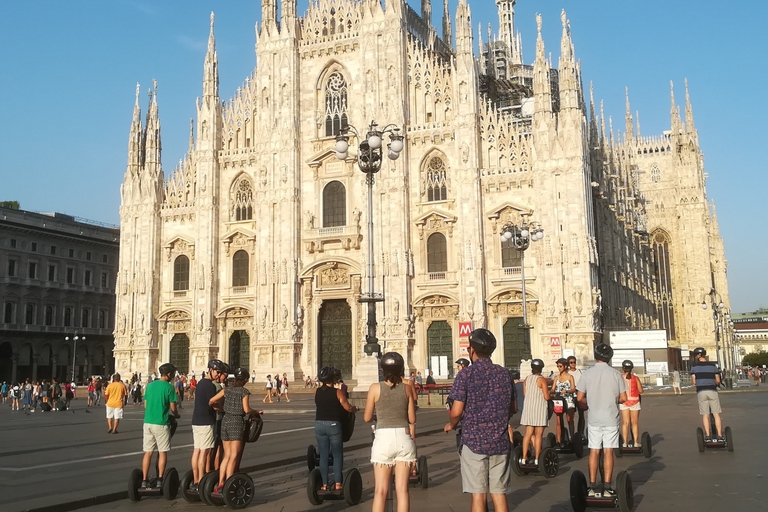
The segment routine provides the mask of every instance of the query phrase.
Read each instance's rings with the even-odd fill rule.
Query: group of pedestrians
[[[283,373],[281,377],[278,372],[273,375],[270,374],[266,376],[265,389],[266,394],[262,401],[265,403],[274,403],[275,398],[279,403],[283,397],[284,397],[287,402],[291,401],[288,394],[289,383],[287,373]]]
[[[61,410],[68,409],[72,400],[76,398],[76,386],[74,382],[68,382],[61,384],[56,378],[37,381],[28,378],[23,381],[13,383],[3,382],[0,388],[3,404],[9,404],[12,411],[23,411],[27,413],[34,413],[38,408],[42,411]]]

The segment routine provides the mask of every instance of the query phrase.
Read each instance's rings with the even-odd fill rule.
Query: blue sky
[[[202,69],[211,10],[215,11],[222,98],[228,99],[256,65],[254,24],[261,19],[261,3],[257,0],[148,0],[48,1],[3,2],[0,34],[0,200],[19,200],[25,210],[57,211],[114,224],[119,222],[119,188],[126,165],[128,132],[137,81],[142,84],[142,106],[146,110],[146,90],[157,78],[166,177],[186,150],[190,118],[194,116],[195,98],[201,94]],[[525,62],[534,60],[537,11],[543,15],[545,44],[556,64],[560,45],[560,9],[566,9],[585,82],[594,81],[596,100],[604,99],[606,112],[623,131],[625,85],[629,89],[633,112],[639,110],[643,135],[659,134],[669,127],[669,80],[675,81],[677,102],[684,101],[683,80],[688,77],[696,124],[705,158],[709,197],[716,201],[729,264],[729,283],[733,311],[743,312],[767,305],[768,274],[763,261],[768,249],[768,230],[765,215],[768,164],[760,156],[768,144],[768,137],[762,123],[768,80],[766,64],[768,1],[660,0],[628,1],[604,0],[518,0],[516,21],[522,37]],[[483,25],[483,40],[487,39],[488,22],[497,30],[496,6],[492,0],[469,0],[474,20],[476,47],[478,22]],[[434,25],[441,28],[442,0],[433,0]],[[308,0],[298,0],[298,14],[306,13]],[[449,0],[452,19],[458,0]],[[408,0],[419,12],[421,0]]]

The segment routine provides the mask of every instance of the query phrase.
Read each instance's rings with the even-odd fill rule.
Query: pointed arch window
[[[443,201],[447,199],[447,171],[444,163],[442,159],[438,157],[434,157],[429,160],[426,172],[425,181],[425,185],[428,202]]]
[[[325,121],[325,135],[330,137],[338,135],[343,127],[348,126],[348,118],[347,111],[348,107],[347,98],[347,86],[346,81],[340,72],[335,72],[331,74],[326,83],[325,94],[325,104],[326,108]]]
[[[346,192],[345,187],[340,181],[332,181],[326,185],[323,191],[323,227],[334,227],[346,225]]]
[[[670,258],[670,240],[663,232],[657,232],[653,237],[653,248],[656,280],[658,292],[657,309],[659,320],[660,328],[667,330],[668,339],[676,339],[672,282]]]
[[[660,171],[659,167],[655,164],[654,164],[651,170],[651,178],[654,183],[656,183],[660,181]]]
[[[249,286],[249,257],[247,252],[243,250],[238,250],[233,256],[233,278],[232,285],[233,287],[244,286]]]
[[[189,258],[184,255],[179,255],[174,262],[174,291],[185,291],[189,289]]]
[[[243,177],[236,185],[233,192],[232,203],[232,215],[236,221],[252,220],[253,214],[253,189],[249,180]]]
[[[445,236],[441,233],[433,233],[427,240],[427,265],[429,273],[446,272],[447,270],[447,244]]]

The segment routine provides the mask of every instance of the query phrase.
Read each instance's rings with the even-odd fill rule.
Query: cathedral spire
[[[142,163],[142,127],[140,101],[140,84],[136,83],[136,91],[135,102],[129,138],[128,159],[128,170],[137,173]]]
[[[671,99],[671,109],[670,113],[671,121],[671,129],[673,134],[676,135],[682,132],[682,122],[680,116],[680,111],[677,105],[675,100],[674,87],[673,81],[670,81]]]
[[[605,101],[601,100],[600,105],[600,123],[602,139],[605,144],[606,138],[607,140],[606,133],[606,127],[604,109],[604,102]]]
[[[536,14],[536,18],[538,35],[537,35],[536,58],[534,65],[534,109],[535,113],[547,112],[551,113],[551,90],[549,65],[547,61],[542,33],[542,18],[540,14]]]
[[[442,22],[443,36],[443,41],[450,46],[452,45],[452,33],[451,20],[450,18],[448,0],[444,0],[443,18]]]
[[[522,63],[518,45],[518,35],[515,30],[514,17],[515,13],[514,8],[517,0],[496,0],[499,22],[499,40],[504,43],[510,59],[509,64],[520,64]]]
[[[456,12],[456,50],[457,54],[468,55],[472,55],[473,49],[473,40],[471,14],[469,6],[465,0],[459,0]],[[481,63],[482,61],[482,41],[480,42],[481,54]]]
[[[296,23],[297,11],[297,0],[282,0],[281,9],[281,28],[286,29],[292,30]]]
[[[560,102],[561,111],[568,109],[574,109],[579,107],[579,98],[577,74],[574,58],[574,47],[571,39],[570,26],[565,10],[561,10],[561,20],[563,27],[561,42],[561,54],[559,62]]]
[[[194,119],[190,117],[190,131],[189,136],[188,153],[191,155],[194,149]]]
[[[636,128],[637,138],[640,139],[641,139],[641,131],[639,115],[639,111],[636,111],[636,122],[637,130]]]
[[[161,163],[161,142],[159,113],[157,97],[157,81],[153,79],[153,90],[149,91],[150,100],[145,131],[145,168],[150,172],[152,176],[156,176],[160,169]]]
[[[431,26],[432,15],[432,11],[431,0],[421,0],[421,16],[424,22],[426,22],[428,26]]]
[[[688,132],[695,132],[694,118],[689,94],[687,78],[685,80],[685,101],[686,99],[685,116],[686,128]]]
[[[219,92],[219,84],[218,61],[215,45],[214,24],[214,12],[210,13],[210,30],[208,42],[208,47],[205,59],[204,69],[203,92],[203,99],[206,101],[214,101],[218,102]]]
[[[628,87],[625,87],[626,104],[625,123],[626,137],[629,142],[634,138],[633,125],[633,118],[632,118],[630,102],[628,91]]]
[[[594,91],[593,84],[591,81],[589,90],[590,94],[589,111],[589,129],[590,147],[594,148],[598,146],[598,126],[596,116],[594,98]]]

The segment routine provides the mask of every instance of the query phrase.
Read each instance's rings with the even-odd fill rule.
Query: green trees
[[[768,352],[764,351],[757,352],[745,355],[742,359],[742,366],[768,366]]]

